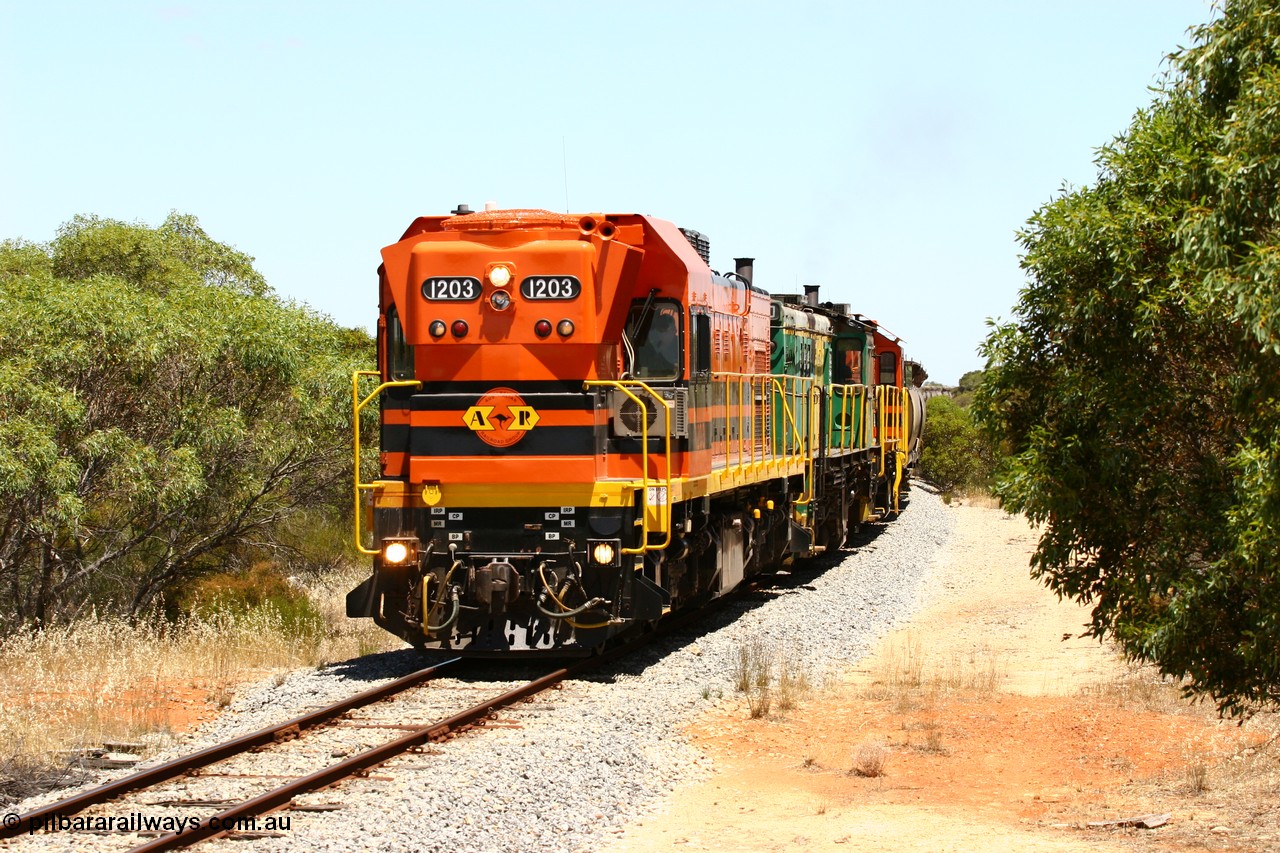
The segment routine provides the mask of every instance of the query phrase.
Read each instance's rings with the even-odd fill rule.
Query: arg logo
[[[538,424],[540,417],[534,408],[527,405],[517,392],[510,388],[498,387],[487,392],[463,414],[463,423],[483,441],[493,447],[504,448],[514,445]]]

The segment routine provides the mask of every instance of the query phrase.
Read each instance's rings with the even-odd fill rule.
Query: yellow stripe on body
[[[380,481],[375,484],[375,507],[388,508],[440,506],[497,508],[506,507],[583,506],[617,507],[634,505],[635,482],[628,480],[587,483],[502,483],[428,484],[425,489],[434,495],[430,503],[424,495],[424,486],[400,481]]]
[[[372,483],[375,507],[380,509],[430,506],[483,507],[487,508],[565,506],[629,507],[637,505],[637,494],[643,487],[642,480],[601,480],[593,483],[463,484],[432,484],[425,487],[433,492],[433,501],[427,502],[422,485],[383,480]],[[789,463],[771,461],[713,470],[708,476],[672,480],[669,501],[677,503],[775,479],[801,475],[806,470],[802,460]],[[665,485],[665,481],[650,480],[650,486]]]

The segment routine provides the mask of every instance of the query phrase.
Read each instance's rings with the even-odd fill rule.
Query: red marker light
[[[451,331],[454,337],[459,338],[465,337],[470,329],[464,320],[454,320],[451,327]]]
[[[540,319],[535,323],[534,330],[536,335],[540,338],[546,338],[552,333],[553,327],[550,321],[545,319]]]

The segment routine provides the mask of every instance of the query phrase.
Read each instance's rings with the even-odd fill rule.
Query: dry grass
[[[809,670],[797,648],[793,646],[776,648],[756,639],[741,646],[735,661],[732,679],[736,690],[745,694],[751,719],[766,717],[773,707],[782,712],[793,710],[801,699],[813,690]]]
[[[950,753],[943,743],[943,731],[942,726],[935,715],[930,715],[919,721],[903,721],[902,728],[905,733],[905,740],[904,745],[917,752],[941,755],[946,755]],[[923,740],[916,740],[915,733],[923,733]]]
[[[734,688],[739,692],[749,693],[753,687],[767,687],[770,681],[773,656],[772,650],[759,639],[754,639],[739,648],[734,670]]]
[[[169,623],[155,617],[132,625],[120,619],[92,616],[69,626],[7,638],[0,643],[0,798],[25,792],[24,781],[56,778],[66,774],[66,754],[83,747],[115,742],[138,742],[152,748],[164,745],[173,735],[172,701],[183,699],[226,707],[236,684],[272,671],[317,665],[399,646],[398,642],[365,620],[347,620],[342,596],[363,577],[364,569],[347,569],[304,584],[310,600],[323,618],[322,628],[299,631],[268,607],[237,616],[215,615]]]
[[[1182,682],[1162,677],[1154,667],[1130,664],[1124,672],[1117,677],[1086,687],[1081,691],[1083,695],[1097,698],[1109,704],[1114,704],[1126,709],[1178,715],[1203,716],[1209,706],[1189,700],[1183,695]]]
[[[1190,750],[1186,757],[1185,774],[1187,789],[1193,794],[1202,794],[1208,790],[1209,761],[1205,753],[1198,750]]]
[[[747,692],[747,697],[749,712],[751,719],[757,719],[766,716],[771,708],[772,700],[769,689],[766,687]]]
[[[1006,675],[1006,665],[1000,657],[987,648],[960,655],[952,654],[944,659],[925,649],[919,635],[909,630],[903,639],[890,642],[878,660],[869,685],[863,691],[865,698],[898,701],[901,713],[918,707],[921,701],[929,703],[941,696],[964,693],[986,696],[997,692]]]
[[[1275,850],[1275,839],[1280,836],[1280,812],[1275,807],[1275,791],[1280,788],[1280,713],[1260,712],[1245,722],[1220,719],[1211,703],[1191,703],[1181,696],[1180,686],[1157,677],[1148,669],[1135,667],[1126,677],[1101,687],[1101,695],[1113,700],[1122,708],[1134,708],[1170,716],[1198,718],[1202,724],[1182,745],[1178,762],[1159,776],[1134,781],[1126,790],[1183,818],[1174,822],[1164,834],[1168,849],[1203,848],[1207,835],[1218,835],[1211,827],[1226,827],[1234,850]]]
[[[867,742],[859,745],[853,753],[851,773],[858,776],[872,778],[881,777],[887,772],[890,756],[890,750],[882,744],[873,742]]]
[[[794,709],[799,699],[812,690],[808,668],[798,658],[797,654],[783,652],[778,659],[778,679],[777,686],[779,711],[786,711]]]

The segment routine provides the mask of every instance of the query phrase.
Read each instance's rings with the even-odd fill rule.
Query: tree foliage
[[[958,390],[962,392],[972,392],[983,382],[984,370],[975,370],[964,373],[958,380]]]
[[[86,607],[134,614],[193,577],[234,564],[248,544],[270,545],[280,523],[306,508],[347,505],[350,371],[365,365],[373,353],[368,336],[275,297],[246,255],[210,239],[192,217],[173,214],[158,228],[82,216],[68,222],[49,245],[9,242],[0,245],[0,414],[0,507],[0,629],[67,619]]]
[[[920,464],[921,474],[946,494],[984,489],[989,487],[997,456],[987,437],[980,432],[968,410],[944,394],[928,399],[923,449]]]
[[[1193,691],[1210,696],[1229,713],[1280,703],[1280,275],[1280,11],[1265,0],[1228,0],[1215,20],[1193,31],[1192,47],[1170,57],[1170,69],[1151,106],[1138,113],[1126,133],[1098,151],[1099,178],[1091,187],[1066,191],[1038,211],[1020,236],[1028,278],[1012,322],[995,327],[984,346],[989,365],[974,406],[984,428],[1014,450],[996,490],[1006,506],[1045,524],[1032,571],[1058,593],[1092,605],[1091,634],[1113,636],[1130,657],[1156,663],[1164,673],[1188,677]]]

